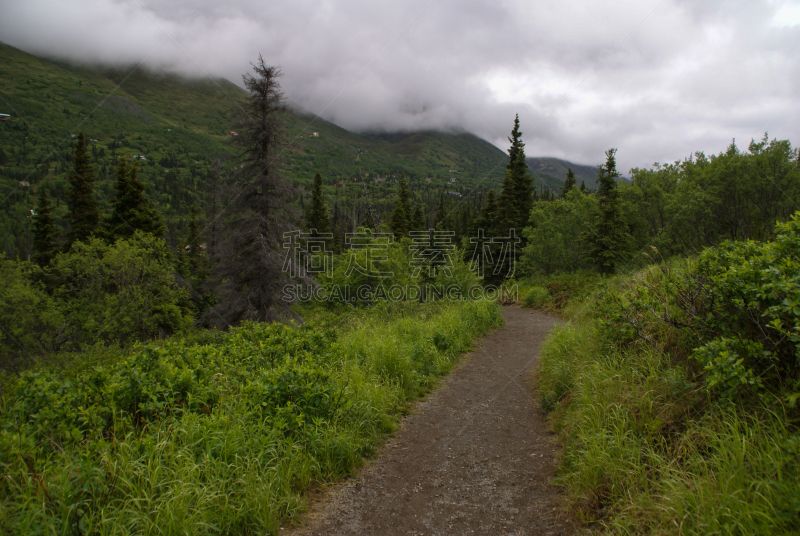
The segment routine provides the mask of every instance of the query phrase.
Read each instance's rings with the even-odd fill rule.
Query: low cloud
[[[674,0],[636,2],[570,1],[559,3],[512,0],[499,3],[480,0],[411,0],[407,2],[269,2],[234,0],[223,5],[200,1],[91,0],[5,2],[0,3],[0,40],[32,53],[86,62],[147,66],[193,76],[222,76],[237,83],[259,55],[284,69],[283,89],[292,102],[354,131],[468,130],[505,149],[515,113],[519,113],[528,156],[558,156],[580,163],[599,164],[606,148],[617,147],[620,170],[683,158],[698,150],[721,152],[734,136],[742,147],[768,130],[771,136],[798,142],[800,83],[795,55],[800,46],[800,4],[788,2],[693,2]]]

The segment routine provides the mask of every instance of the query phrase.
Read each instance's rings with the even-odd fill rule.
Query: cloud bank
[[[617,147],[620,170],[686,158],[694,151],[721,152],[735,137],[740,147],[769,131],[770,136],[800,144],[800,63],[794,58],[800,47],[800,3],[764,0],[760,2],[664,0],[565,1],[409,0],[403,2],[293,1],[232,0],[223,5],[206,0],[25,0],[1,0],[0,5],[0,40],[34,54],[87,62],[146,66],[193,76],[221,76],[238,83],[258,55],[283,68],[282,88],[293,102],[345,128],[356,131],[468,130],[505,149],[515,114],[519,113],[528,156],[557,156],[579,163],[600,164],[608,147]]]

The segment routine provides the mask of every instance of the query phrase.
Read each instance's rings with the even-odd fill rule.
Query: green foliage
[[[50,353],[59,347],[64,327],[64,319],[54,300],[46,291],[41,281],[43,271],[33,263],[7,260],[0,254],[0,301],[3,305],[0,309],[0,368],[17,368],[23,364],[29,364],[35,357]]]
[[[776,227],[773,242],[726,242],[694,259],[654,265],[632,275],[606,279],[594,298],[589,320],[554,331],[543,346],[538,378],[543,406],[553,412],[555,425],[567,445],[559,476],[584,521],[599,521],[611,532],[647,534],[686,533],[786,534],[800,531],[798,463],[798,335],[800,324],[797,290],[800,273],[800,215]]]
[[[331,229],[327,206],[325,204],[322,191],[322,176],[318,173],[314,177],[313,198],[311,211],[308,220],[308,228],[315,230],[316,236],[330,232]]]
[[[800,222],[796,214],[789,222],[777,225],[775,241],[769,242],[727,242],[718,247],[706,250],[696,261],[676,270],[665,266],[648,269],[624,293],[610,292],[600,304],[600,314],[606,318],[605,330],[619,342],[643,340],[682,359],[692,358],[702,366],[708,388],[724,397],[745,396],[769,385],[770,390],[787,391],[783,394],[793,403],[798,397],[798,373],[800,369],[800,296],[797,289],[800,282]]]
[[[96,232],[100,221],[100,214],[97,201],[94,197],[94,172],[89,162],[84,135],[81,131],[74,146],[72,159],[73,170],[68,179],[70,187],[66,197],[69,210],[68,220],[70,225],[69,246],[78,241],[85,241]]]
[[[129,163],[124,155],[119,160],[116,171],[116,180],[114,185],[116,195],[111,204],[112,209],[111,214],[104,222],[107,238],[112,242],[118,239],[129,239],[138,230],[159,237],[164,235],[165,227],[161,217],[144,194],[145,186],[138,178],[138,166],[134,163]]]
[[[353,330],[342,335],[323,327],[248,323],[227,333],[206,332],[189,339],[174,339],[140,345],[102,367],[73,365],[66,371],[42,367],[26,372],[17,380],[7,378],[0,404],[0,464],[6,477],[1,482],[3,528],[15,534],[104,533],[277,534],[281,524],[292,520],[304,505],[302,493],[316,484],[334,481],[349,473],[395,424],[408,397],[425,390],[476,337],[501,321],[498,307],[485,301],[410,310],[390,323],[377,308],[373,317],[350,318]]]
[[[506,168],[506,179],[503,184],[503,190],[500,197],[500,208],[507,216],[509,228],[515,228],[520,235],[522,229],[527,223],[533,200],[533,188],[532,183],[533,179],[529,172],[524,151],[524,143],[521,139],[522,133],[519,129],[519,118],[517,113],[511,135],[508,139],[512,146],[508,149],[509,161]]]
[[[632,221],[641,224],[647,229],[652,242],[665,254],[696,252],[703,247],[717,245],[723,241],[748,239],[763,240],[772,238],[776,221],[786,221],[797,208],[796,201],[800,196],[800,169],[797,165],[797,152],[787,140],[769,140],[766,134],[760,142],[752,141],[744,153],[733,143],[723,153],[709,156],[697,152],[693,159],[663,166],[657,164],[653,170],[632,169],[632,187],[621,192]]]
[[[42,267],[47,266],[52,259],[57,253],[59,248],[58,245],[59,231],[53,220],[50,203],[44,183],[39,188],[39,198],[34,216],[33,231],[34,238],[33,242],[34,252],[32,260]]]
[[[464,259],[463,252],[457,249],[427,258],[425,247],[412,252],[412,242],[407,238],[392,242],[389,233],[372,233],[370,229],[358,228],[358,246],[334,256],[332,269],[329,273],[321,274],[318,279],[321,289],[317,294],[325,298],[326,307],[340,309],[349,300],[351,306],[367,306],[376,302],[425,301],[430,299],[455,301],[469,299],[470,289],[480,288],[480,280]],[[432,286],[435,291],[428,292]],[[442,294],[436,294],[441,288]]]
[[[602,273],[614,273],[618,265],[626,259],[630,246],[630,234],[626,223],[621,216],[617,186],[617,178],[622,175],[616,170],[615,154],[617,149],[610,149],[606,152],[607,162],[598,168],[598,185],[597,198],[599,210],[592,228],[583,230],[583,235],[589,247],[589,255],[599,268]]]
[[[715,335],[713,339],[697,349],[694,356],[707,370],[709,386],[729,389],[742,385],[749,385],[754,388],[766,382],[776,387],[790,382],[793,391],[788,395],[793,404],[800,395],[800,279],[800,213],[796,213],[788,222],[777,225],[773,242],[761,243],[752,241],[723,244],[718,248],[708,250],[700,256],[697,268],[697,279],[702,288],[706,315],[697,322],[705,332]]]
[[[530,213],[530,226],[524,229],[524,235],[527,239],[527,244],[523,250],[520,263],[527,272],[541,272],[545,274],[574,271],[589,266],[589,246],[580,236],[580,229],[589,229],[597,208],[597,199],[592,196],[585,196],[573,188],[564,197],[550,201],[540,201],[535,203]]]
[[[400,240],[403,237],[407,236],[412,224],[412,217],[411,206],[409,198],[408,182],[406,178],[402,177],[400,181],[399,190],[396,205],[391,215],[390,230],[394,235],[396,240]]]
[[[522,303],[524,307],[533,308],[538,308],[544,305],[548,300],[550,296],[547,288],[536,286],[534,286],[526,292]]]
[[[164,240],[138,231],[128,240],[119,240],[111,246],[97,238],[75,243],[70,251],[55,258],[51,265],[52,276],[58,283],[54,295],[68,324],[66,328],[71,343],[79,347],[97,341],[126,343],[182,331],[191,325],[193,319],[181,305],[186,302],[186,290],[178,287],[173,274],[172,256]]]
[[[571,168],[568,168],[566,178],[563,186],[561,190],[561,197],[565,197],[569,191],[570,192],[574,188],[576,183],[575,174]]]

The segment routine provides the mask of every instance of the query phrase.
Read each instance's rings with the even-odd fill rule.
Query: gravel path
[[[506,325],[489,334],[451,375],[426,400],[415,405],[413,412],[403,420],[400,430],[384,445],[376,459],[357,476],[334,488],[313,506],[304,528],[292,532],[296,535],[432,535],[501,534],[566,535],[576,532],[564,512],[558,490],[549,484],[554,474],[558,450],[554,436],[546,424],[530,387],[530,374],[537,363],[540,343],[558,320],[540,313],[515,307],[505,307],[503,313]]]

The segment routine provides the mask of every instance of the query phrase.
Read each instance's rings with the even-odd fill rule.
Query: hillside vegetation
[[[595,523],[613,533],[662,534],[788,534],[800,531],[800,440],[797,401],[800,394],[800,310],[796,304],[800,302],[800,214],[778,228],[775,241],[728,243],[707,250],[699,257],[660,264],[603,282],[587,302],[567,308],[574,321],[556,330],[545,343],[538,380],[543,406],[549,411],[566,447],[558,481],[568,492],[582,521]]]
[[[313,322],[297,327],[275,324],[247,324],[226,333],[212,332],[138,345],[127,351],[95,350],[76,356],[65,371],[62,361],[5,379],[0,400],[0,461],[5,477],[1,482],[0,530],[7,534],[166,534],[276,534],[280,525],[294,518],[303,507],[305,490],[347,475],[394,426],[407,401],[428,390],[477,336],[501,322],[498,306],[484,301],[453,305],[431,304],[426,307],[380,308]]]
[[[719,155],[696,153],[691,159],[632,171],[631,182],[614,182],[614,150],[607,151],[607,163],[598,172],[598,192],[590,196],[573,189],[554,201],[535,202],[525,234],[529,240],[520,260],[532,275],[521,284],[524,305],[560,312],[571,321],[551,334],[544,343],[537,383],[543,408],[548,411],[565,447],[558,476],[580,521],[598,531],[623,534],[793,534],[800,531],[800,412],[800,211],[800,157],[788,141],[752,139],[745,152],[733,143]]]
[[[546,189],[530,172],[519,117],[514,118],[507,154],[466,133],[354,134],[285,106],[278,69],[260,59],[243,78],[245,91],[221,81],[189,81],[150,72],[79,67],[47,62],[3,46],[0,83],[3,102],[15,115],[0,126],[0,237],[0,459],[3,471],[0,527],[10,533],[273,533],[301,509],[306,491],[349,473],[392,427],[406,402],[425,392],[477,335],[500,323],[497,301],[508,302],[521,287],[523,305],[559,311],[574,322],[556,331],[546,344],[538,379],[542,400],[566,446],[560,477],[581,520],[605,529],[636,533],[792,533],[800,523],[797,402],[800,397],[800,155],[788,140],[753,139],[743,151],[733,142],[722,152],[631,171],[631,181],[622,180],[612,147],[588,185],[583,168],[567,174],[562,187]]]
[[[205,214],[208,202],[208,187],[215,160],[226,161],[233,156],[231,114],[240,107],[247,93],[226,79],[190,79],[138,69],[88,67],[44,60],[0,43],[0,112],[12,115],[0,125],[0,246],[8,257],[28,258],[32,250],[30,210],[34,208],[38,187],[44,183],[54,200],[57,223],[64,228],[66,177],[71,167],[72,145],[79,130],[89,140],[100,208],[106,209],[112,196],[113,172],[120,156],[136,157],[142,179],[151,186],[148,193],[167,220],[168,238],[173,246],[187,239],[190,206],[196,206],[200,215]],[[281,171],[297,189],[293,201],[304,211],[315,172],[322,173],[325,199],[350,220],[352,229],[362,220],[369,204],[386,220],[391,211],[400,178],[407,175],[416,201],[422,205],[431,221],[442,193],[465,200],[476,210],[485,202],[485,191],[500,186],[507,154],[472,134],[431,132],[385,135],[357,135],[301,110],[286,115],[285,142],[288,148],[281,160]]]

